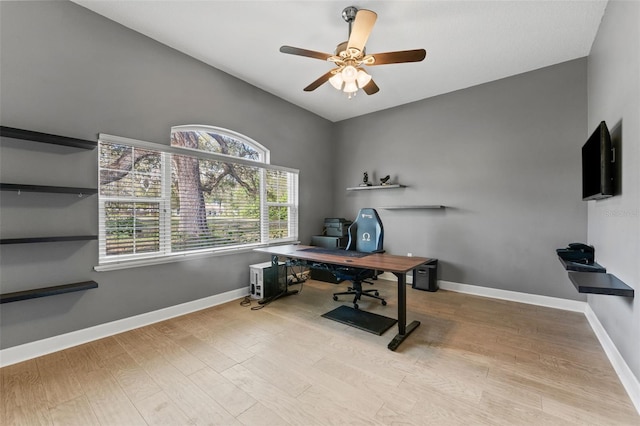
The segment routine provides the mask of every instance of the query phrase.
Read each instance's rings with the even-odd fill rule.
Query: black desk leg
[[[388,349],[395,351],[402,342],[420,325],[420,321],[413,321],[407,325],[406,322],[406,273],[393,273],[397,276],[398,294],[398,333],[388,345]]]
[[[259,304],[266,304],[283,297],[293,295],[298,293],[298,290],[289,290],[288,285],[288,278],[286,275],[286,265],[285,268],[285,286],[283,290],[279,293],[274,296],[268,298],[264,298],[258,301]],[[275,282],[279,284],[280,280],[279,273],[279,259],[278,255],[272,255],[271,261],[271,265],[274,271],[273,275]]]

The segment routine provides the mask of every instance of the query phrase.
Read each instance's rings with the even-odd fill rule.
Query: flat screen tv
[[[602,121],[589,138],[582,148],[582,178],[583,200],[596,200],[610,197],[614,195],[614,167],[611,137],[605,121]]]

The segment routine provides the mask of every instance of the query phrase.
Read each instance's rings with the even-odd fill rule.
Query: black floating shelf
[[[50,296],[74,292],[97,288],[98,284],[93,281],[86,281],[75,283],[55,286],[35,289],[2,294],[0,294],[0,303],[7,303],[37,298]]]
[[[78,241],[97,240],[98,237],[95,235],[82,235],[78,236],[68,236],[46,237],[15,238],[10,238],[0,239],[0,244],[16,244],[35,243],[58,242]]]
[[[571,271],[581,272],[602,273],[606,273],[606,268],[602,266],[595,262],[591,264],[588,264],[566,260],[558,256],[560,263],[564,266],[566,270]]]
[[[587,293],[607,295],[614,295],[634,298],[634,289],[630,287],[613,275],[608,273],[576,272],[569,272],[569,277],[579,293]]]
[[[0,135],[4,137],[31,141],[73,147],[92,150],[97,146],[97,142],[93,141],[61,136],[27,130],[26,130],[3,126],[0,126]]]
[[[31,192],[48,193],[59,193],[76,194],[80,196],[96,194],[98,189],[94,188],[70,187],[55,186],[33,185],[22,184],[0,183],[0,190],[3,191]]]
[[[386,206],[380,207],[381,209],[390,210],[414,210],[435,209],[443,209],[446,207],[442,205],[399,205],[397,206]]]

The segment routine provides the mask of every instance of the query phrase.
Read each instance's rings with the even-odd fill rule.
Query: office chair
[[[380,253],[384,252],[383,247],[384,228],[376,210],[371,208],[364,208],[359,211],[356,220],[352,223],[348,229],[349,240],[345,250],[351,250],[366,253]],[[352,287],[348,287],[348,291],[335,293],[333,295],[333,299],[337,301],[339,295],[354,295],[353,303],[355,309],[358,309],[358,302],[362,296],[365,296],[381,300],[382,305],[387,305],[385,299],[379,296],[378,290],[374,289],[362,290],[362,283],[374,284],[366,279],[376,279],[377,273],[375,270],[356,268],[339,267],[334,271],[334,275],[340,279],[352,282]]]

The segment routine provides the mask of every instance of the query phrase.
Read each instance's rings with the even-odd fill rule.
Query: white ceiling
[[[607,2],[598,0],[476,1],[244,1],[115,1],[73,0],[78,4],[327,119],[338,121],[476,85],[588,55]],[[428,54],[424,62],[376,66],[368,69],[381,91],[368,97],[362,90],[351,101],[327,83],[312,92],[303,92],[303,88],[332,68],[332,64],[321,60],[282,54],[278,49],[282,44],[333,54],[336,45],[348,38],[348,26],[341,16],[342,9],[350,5],[375,11],[378,19],[367,43],[367,53],[424,48]]]

